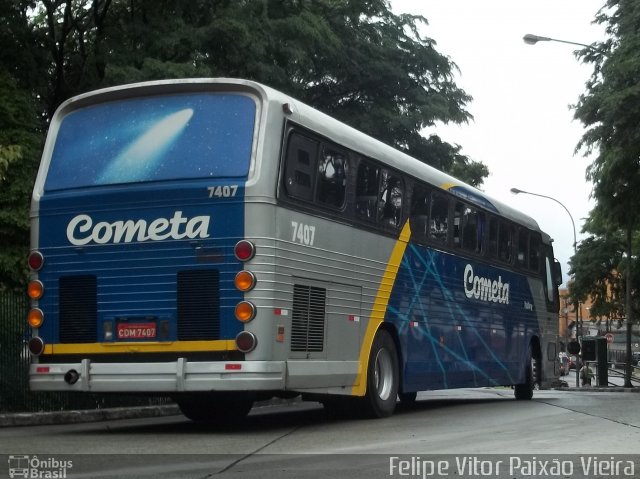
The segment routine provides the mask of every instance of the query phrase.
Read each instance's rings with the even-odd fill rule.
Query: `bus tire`
[[[245,418],[253,406],[253,399],[245,395],[219,395],[204,393],[199,394],[192,394],[174,398],[182,413],[189,419],[197,423],[218,426],[227,426],[236,424]]]
[[[521,384],[516,384],[514,387],[514,395],[516,400],[531,400],[533,396],[534,384],[534,374],[531,348],[529,348],[525,365],[525,382]]]
[[[367,389],[363,401],[365,416],[379,418],[391,416],[395,410],[398,393],[399,383],[398,358],[395,344],[389,333],[381,329],[376,335],[373,342],[368,364],[367,383]]]

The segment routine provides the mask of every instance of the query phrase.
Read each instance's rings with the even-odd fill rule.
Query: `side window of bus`
[[[309,201],[313,201],[313,195],[314,177],[316,169],[318,146],[318,142],[305,137],[296,133],[292,133],[289,137],[286,155],[285,174],[285,187],[288,196],[295,198]]]
[[[542,254],[541,247],[541,236],[533,232],[530,237],[529,252],[529,267],[532,271],[536,272],[540,272]]]
[[[446,243],[448,238],[448,233],[449,201],[446,195],[435,192],[432,195],[430,220],[429,225],[430,233],[430,238],[441,243]]]
[[[497,218],[491,215],[488,222],[488,236],[487,253],[488,257],[494,259],[498,257],[498,225],[499,223]]]
[[[422,185],[415,184],[413,188],[410,212],[410,220],[412,236],[416,237],[419,240],[423,240],[427,238],[429,231],[430,191]]]
[[[517,266],[525,268],[528,267],[528,252],[529,232],[526,230],[521,228],[518,233],[517,252],[516,258],[516,262]]]
[[[385,226],[390,226],[394,228],[400,227],[402,218],[403,184],[402,179],[398,176],[382,168],[380,185],[378,197],[378,222]]]
[[[363,160],[358,167],[356,183],[356,213],[358,217],[370,221],[376,221],[377,204],[378,186],[379,182],[380,168],[373,164]]]
[[[454,211],[454,245],[475,253],[481,253],[484,241],[485,217],[484,213],[461,202],[457,202]]]
[[[555,298],[554,294],[554,290],[557,290],[553,277],[552,259],[547,256],[545,259],[545,279],[547,295],[547,302],[551,303],[554,302]]]
[[[348,167],[347,156],[343,153],[327,146],[323,146],[323,150],[318,162],[316,197],[318,202],[337,209],[342,209],[345,203],[347,182]]]
[[[498,255],[500,260],[511,264],[513,247],[514,229],[512,225],[503,221],[499,221],[498,246]]]

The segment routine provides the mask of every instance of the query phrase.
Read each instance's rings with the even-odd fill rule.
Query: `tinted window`
[[[318,202],[340,209],[344,206],[346,194],[348,167],[347,159],[345,154],[329,147],[325,146],[318,162],[317,191],[316,195]]]
[[[363,160],[358,166],[356,186],[356,213],[358,217],[370,221],[375,221],[377,214],[377,205],[380,168],[373,164]]]
[[[484,213],[461,202],[457,202],[454,212],[454,244],[468,251],[479,253],[482,251],[484,237],[485,221],[485,217]]]
[[[378,200],[378,223],[396,228],[401,225],[402,215],[403,184],[401,178],[383,169],[381,172],[381,179]]]
[[[413,235],[419,238],[425,238],[428,236],[429,226],[430,190],[421,185],[414,185],[411,202],[410,216],[411,230]]]
[[[523,267],[527,267],[528,263],[528,248],[529,232],[523,229],[520,229],[518,235],[517,251],[516,262],[517,265]]]
[[[156,96],[109,102],[83,108],[72,112],[62,119],[55,141],[45,187],[46,191],[88,186],[198,178],[247,178],[250,166],[256,106],[251,98],[239,95],[198,93],[194,94]]]
[[[318,143],[315,141],[295,133],[290,136],[287,151],[285,173],[285,186],[287,193],[290,197],[311,201],[313,197],[313,181],[317,157]]]
[[[548,302],[553,302],[554,300],[555,284],[553,278],[552,259],[546,256],[545,261],[545,271],[546,275],[545,276],[546,280],[547,298]]]
[[[448,227],[448,215],[449,203],[448,198],[444,195],[434,192],[432,195],[431,210],[429,227],[430,231],[430,237],[434,240],[443,243],[447,243]]]
[[[498,258],[498,227],[499,223],[497,218],[490,216],[488,224],[488,236],[487,253],[490,258]]]
[[[539,272],[541,264],[541,254],[542,256],[541,247],[541,238],[539,234],[532,233],[530,237],[529,252],[529,267],[532,271]]]
[[[498,255],[500,260],[510,263],[512,259],[514,229],[512,225],[501,220],[499,223],[498,250]]]

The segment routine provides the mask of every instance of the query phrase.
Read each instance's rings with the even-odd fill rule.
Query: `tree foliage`
[[[592,261],[611,264],[617,263],[616,271],[623,272],[623,290],[620,286],[620,275],[608,277],[614,297],[610,304],[617,303],[620,296],[624,297],[624,315],[627,320],[627,357],[631,357],[631,326],[637,316],[638,302],[638,259],[634,242],[640,222],[640,102],[640,4],[637,0],[608,0],[595,21],[605,25],[610,39],[582,53],[586,60],[594,63],[595,69],[585,94],[581,96],[574,115],[588,128],[577,148],[583,147],[596,156],[587,170],[587,178],[593,182],[593,195],[598,203],[591,216],[592,224],[605,232],[579,249],[582,257],[576,259],[575,265],[585,265],[593,254]],[[600,283],[600,292],[603,287],[602,277],[596,274],[592,279],[594,290]],[[630,386],[631,366],[627,366],[625,385]],[[618,240],[614,243],[613,238],[622,238],[622,248]],[[604,261],[608,251],[610,258]]]
[[[610,221],[622,228],[637,227],[640,217],[640,131],[637,127],[640,123],[640,31],[640,2],[633,0],[609,0],[605,9],[597,16],[597,21],[607,25],[607,31],[614,39],[595,46],[596,50],[604,53],[584,52],[588,60],[595,63],[594,73],[587,87],[587,92],[581,96],[575,112],[576,117],[588,128],[578,147],[584,147],[587,153],[595,153],[595,158],[587,170],[587,178],[593,182],[593,193],[600,208],[606,211]]]
[[[581,242],[576,254],[570,260],[570,273],[575,277],[570,286],[571,302],[584,301],[589,298],[591,302],[589,313],[593,320],[625,318],[625,280],[623,275],[625,264],[625,249],[624,232],[612,225],[597,206],[592,212],[583,229],[589,236]]]
[[[39,120],[30,97],[25,91],[18,88],[16,83],[8,73],[0,69],[0,238],[2,238],[2,248],[0,252],[0,290],[4,288],[14,288],[20,286],[26,275],[26,259],[29,240],[29,203],[41,142],[39,132]]]
[[[605,24],[609,39],[581,52],[584,59],[594,64],[594,72],[587,86],[587,90],[580,98],[574,114],[587,128],[578,146],[594,158],[587,170],[587,178],[593,182],[593,195],[597,203],[584,230],[593,235],[581,245],[572,263],[577,277],[575,288],[576,296],[583,296],[588,292],[598,295],[605,291],[605,280],[610,281],[614,292],[613,303],[620,304],[620,298],[626,295],[621,274],[629,264],[637,262],[637,258],[627,247],[625,235],[629,233],[633,236],[640,223],[640,108],[640,12],[640,2],[632,0],[609,0],[596,18],[597,23]],[[634,302],[638,289],[631,285]],[[611,304],[612,312],[620,307]],[[591,285],[581,284],[591,281]]]
[[[450,145],[434,135],[425,138],[420,130],[437,122],[465,122],[472,118],[466,108],[471,98],[454,83],[455,64],[436,49],[435,41],[419,33],[428,20],[419,16],[393,14],[385,0],[43,0],[0,0],[0,39],[5,47],[0,53],[0,65],[14,84],[2,84],[6,100],[13,96],[11,87],[21,90],[14,96],[30,103],[30,112],[40,112],[41,124],[29,126],[32,132],[44,132],[48,119],[62,102],[74,94],[112,85],[155,79],[190,77],[238,77],[256,80],[285,92],[385,142],[478,187],[489,172],[484,165],[465,156],[458,145]],[[23,188],[34,176],[34,162],[17,159],[31,157],[31,148],[21,142],[4,145],[0,155],[0,175],[8,175],[12,165],[22,164],[15,188]],[[9,240],[12,244],[27,234],[22,221],[18,237]],[[18,193],[24,203],[25,190]]]

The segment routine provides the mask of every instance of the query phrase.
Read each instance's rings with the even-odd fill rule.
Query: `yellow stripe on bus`
[[[459,184],[451,182],[447,182],[440,185],[441,188],[448,191],[449,190],[454,187],[459,186]]]
[[[352,395],[359,396],[364,396],[366,392],[368,362],[374,337],[380,325],[382,324],[391,294],[403,256],[407,246],[411,233],[409,221],[407,220],[394,247],[387,265],[375,299],[364,337],[359,357],[359,370],[352,388]]]
[[[165,343],[161,342],[136,342],[69,344],[46,344],[43,354],[47,355],[66,354],[99,354],[122,353],[191,352],[200,352],[233,351],[237,350],[235,340],[217,340],[213,341],[178,341]]]

